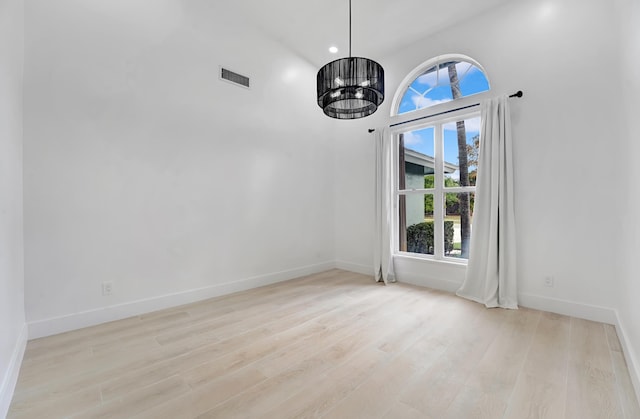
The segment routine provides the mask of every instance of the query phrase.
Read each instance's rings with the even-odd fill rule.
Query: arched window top
[[[480,65],[471,58],[460,55],[446,55],[429,60],[415,70],[405,78],[394,100],[392,111],[397,115],[404,114],[489,90],[489,81]]]

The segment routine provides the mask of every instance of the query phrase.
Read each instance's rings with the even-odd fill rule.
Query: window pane
[[[434,171],[434,131],[433,127],[423,129],[400,134],[399,143],[399,190],[412,189],[420,189],[425,188],[425,175],[433,175]]]
[[[444,178],[444,187],[472,186],[476,186],[477,165],[479,146],[480,122],[480,117],[476,117],[456,122],[445,124],[443,128],[444,146],[444,168],[445,174]]]
[[[453,100],[459,97],[463,97],[489,90],[489,84],[485,75],[477,66],[465,61],[442,62],[428,69],[414,80],[403,94],[398,110],[398,114],[410,112]]]
[[[400,230],[400,250],[415,253],[434,255],[434,249],[433,194],[410,194],[410,195],[400,195],[400,218],[399,222]]]
[[[445,193],[444,212],[445,216],[444,221],[444,244],[445,256],[459,258],[468,259],[470,239],[472,228],[472,219],[475,196],[475,192],[467,192],[463,193]]]
[[[469,69],[463,75],[459,70],[458,72],[461,91],[463,97],[489,90],[489,83],[483,72],[477,67],[469,64]]]

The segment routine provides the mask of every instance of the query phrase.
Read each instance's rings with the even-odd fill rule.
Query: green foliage
[[[456,215],[460,214],[459,205],[459,198],[457,193],[447,193],[445,195],[446,215]],[[432,194],[425,194],[424,199],[424,211],[426,216],[432,216],[434,211],[434,203]],[[424,177],[425,189],[434,188],[434,175],[425,175]],[[444,181],[445,183],[445,187],[456,187],[460,185],[454,178],[445,177]],[[471,210],[473,210],[473,197],[471,200]]]
[[[407,227],[407,251],[413,253],[430,254],[434,254],[434,225],[432,221],[415,224]],[[444,221],[444,232],[445,254],[449,254],[453,249],[454,221]]]
[[[446,214],[459,214],[458,206],[459,200],[456,193],[455,195],[450,193],[445,195],[446,205]],[[425,194],[424,199],[424,209],[425,215],[429,216],[433,215],[434,209],[433,194]],[[434,188],[435,181],[434,179],[434,175],[425,175],[424,187],[427,189]],[[445,176],[444,182],[446,187],[456,187],[460,185],[456,180]]]
[[[469,168],[473,167],[478,165],[479,150],[480,144],[479,145],[480,139],[479,134],[472,137],[472,144],[466,144],[467,152],[467,160]]]
[[[480,138],[479,134],[472,138],[472,144],[467,144],[467,155],[469,174],[469,180],[471,185],[476,185],[478,160],[479,156]]]
[[[430,254],[434,254],[434,237],[433,222],[423,222],[407,227],[407,251],[413,253]]]
[[[435,178],[433,174],[429,174],[424,176],[424,188],[427,189],[434,188],[435,182]]]
[[[433,215],[434,211],[433,200],[433,194],[424,194],[424,211],[425,215]],[[424,188],[427,189],[434,188],[435,181],[433,174],[429,175],[424,175]]]
[[[454,222],[444,220],[444,249],[445,255],[448,255],[453,249],[454,227]]]
[[[447,193],[445,196],[446,214],[448,215],[459,214],[459,199],[457,194]],[[459,186],[459,182],[454,179],[445,176],[445,187],[455,187]]]
[[[454,179],[449,177],[445,177],[444,182],[445,180],[445,187],[456,187],[460,186],[458,181],[457,181]]]

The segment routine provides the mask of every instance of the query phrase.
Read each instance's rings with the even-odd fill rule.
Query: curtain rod
[[[480,105],[480,103],[475,103],[469,105],[449,110],[434,114],[413,119],[406,121],[393,124],[389,125],[389,127],[393,127],[421,120],[454,112],[470,108],[475,107]],[[523,96],[523,92],[520,90],[515,93],[510,95],[509,97],[512,98],[516,97],[519,98]],[[367,130],[370,134],[376,130],[371,128]]]

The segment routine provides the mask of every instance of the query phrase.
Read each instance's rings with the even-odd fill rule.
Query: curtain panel
[[[375,280],[378,282],[382,281],[386,283],[395,281],[393,265],[392,241],[392,226],[394,190],[393,185],[393,138],[388,128],[375,130],[375,217],[374,260]]]
[[[471,236],[470,253],[465,280],[457,295],[483,304],[488,307],[517,308],[516,258],[513,171],[512,141],[509,103],[507,95],[484,101],[481,106],[481,136],[476,187],[476,195],[473,218],[473,231]]]

